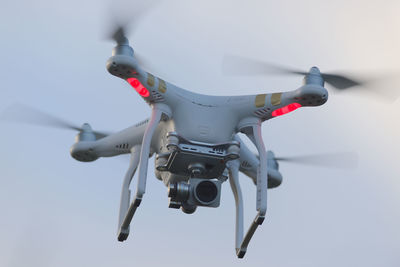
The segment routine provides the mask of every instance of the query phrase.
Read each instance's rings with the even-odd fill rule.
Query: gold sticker
[[[281,103],[281,99],[282,93],[275,93],[271,95],[271,104],[274,106],[280,105]]]
[[[256,96],[255,101],[255,106],[258,107],[263,107],[265,104],[266,94],[260,94]]]
[[[158,89],[159,92],[164,93],[166,92],[167,88],[166,84],[164,80],[158,78],[159,82]]]
[[[149,73],[147,75],[147,84],[151,87],[153,87],[155,82],[155,79],[153,75]]]

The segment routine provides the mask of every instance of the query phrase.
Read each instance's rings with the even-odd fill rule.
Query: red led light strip
[[[272,114],[273,117],[275,117],[283,115],[291,112],[301,107],[302,107],[302,105],[298,103],[292,103],[288,105],[273,111]]]
[[[138,79],[134,78],[127,78],[126,80],[141,96],[145,97],[149,97],[150,94],[146,87],[144,87]]]

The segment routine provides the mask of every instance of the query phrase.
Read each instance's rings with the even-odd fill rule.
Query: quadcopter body
[[[112,56],[107,62],[107,68],[110,73],[128,82],[151,107],[152,113],[150,118],[120,132],[105,136],[95,133],[87,123],[83,125],[75,143],[71,148],[71,156],[77,160],[85,162],[93,161],[100,157],[108,157],[124,154],[131,154],[130,164],[123,183],[120,208],[118,240],[123,241],[127,239],[131,220],[142,200],[145,192],[149,157],[155,154],[155,176],[168,187],[169,208],[180,208],[187,214],[193,213],[198,206],[209,207],[218,207],[220,203],[222,183],[229,180],[235,198],[236,208],[236,238],[235,245],[237,256],[241,259],[245,254],[250,240],[258,226],[262,224],[267,210],[267,189],[279,186],[282,180],[274,154],[270,151],[266,151],[261,133],[261,122],[289,113],[301,107],[322,105],[328,100],[328,93],[324,86],[324,79],[317,67],[313,67],[305,75],[304,84],[294,91],[266,94],[235,96],[213,96],[194,93],[171,84],[141,69],[125,36],[120,32],[115,38],[117,45],[113,50]],[[245,235],[243,229],[243,201],[239,181],[239,172],[244,173],[252,179],[257,188],[257,215]],[[243,133],[253,142],[258,151],[258,155],[252,152],[240,138],[237,133]],[[137,169],[137,182],[136,191],[131,199],[130,183],[135,174]]]

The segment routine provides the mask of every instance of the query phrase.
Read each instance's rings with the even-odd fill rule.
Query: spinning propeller
[[[96,139],[100,139],[105,137],[109,135],[109,134],[102,132],[92,131],[90,126],[86,123],[80,127],[65,120],[50,114],[44,112],[32,107],[26,105],[20,104],[16,104],[11,106],[5,110],[0,114],[0,120],[4,120],[6,121],[24,123],[47,127],[78,131],[81,133],[85,131],[91,131],[95,135]]]
[[[120,25],[116,27],[116,28],[110,37],[111,37],[111,39],[115,41],[118,45],[128,45],[129,43],[129,42],[126,36],[126,25],[125,27],[121,25]]]
[[[274,159],[280,162],[285,162],[298,164],[311,165],[331,168],[346,169],[353,169],[357,166],[358,160],[358,155],[354,152],[336,152],[334,153],[325,153],[304,155],[284,157],[274,157]]]
[[[130,0],[129,3],[125,3],[122,5],[117,5],[116,6],[114,2],[112,6],[111,18],[107,26],[109,30],[106,33],[106,38],[115,41],[119,45],[129,45],[128,38],[127,39],[128,32],[134,32],[142,19],[159,5],[163,0],[148,0],[144,1],[134,0]]]
[[[284,66],[270,63],[253,59],[246,58],[237,56],[230,55],[224,57],[223,68],[223,72],[228,75],[255,75],[278,74],[285,74],[298,75],[305,76],[309,74],[308,72]],[[348,75],[344,75],[336,73],[321,73],[321,75],[325,81],[325,82],[329,84],[334,88],[338,90],[345,90],[353,87],[366,85],[367,81],[362,81],[352,77]]]
[[[131,47],[129,47],[129,41],[127,37],[128,33],[133,33],[136,29],[139,23],[139,21],[143,19],[158,2],[161,2],[161,0],[157,0],[139,1],[131,1],[127,7],[127,3],[123,5],[124,9],[122,10],[114,10],[111,20],[107,25],[109,29],[105,35],[107,40],[113,40],[117,45],[116,49],[123,49],[129,53],[129,54],[133,55],[133,51]],[[145,69],[149,69],[151,65],[142,55],[137,53],[135,48],[134,55],[139,64]],[[113,5],[113,7],[121,7],[118,5]]]

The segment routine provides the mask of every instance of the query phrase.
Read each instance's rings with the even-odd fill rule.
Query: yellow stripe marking
[[[271,95],[271,104],[274,106],[280,105],[281,103],[281,99],[282,93],[275,93]]]
[[[153,87],[155,83],[155,79],[153,75],[149,73],[148,72],[147,79],[147,84],[151,87]]]
[[[265,105],[266,95],[267,94],[260,94],[256,96],[255,101],[255,106],[258,107],[263,107]]]
[[[164,80],[158,78],[159,82],[158,89],[159,92],[164,93],[165,93],[167,89],[166,84]]]

